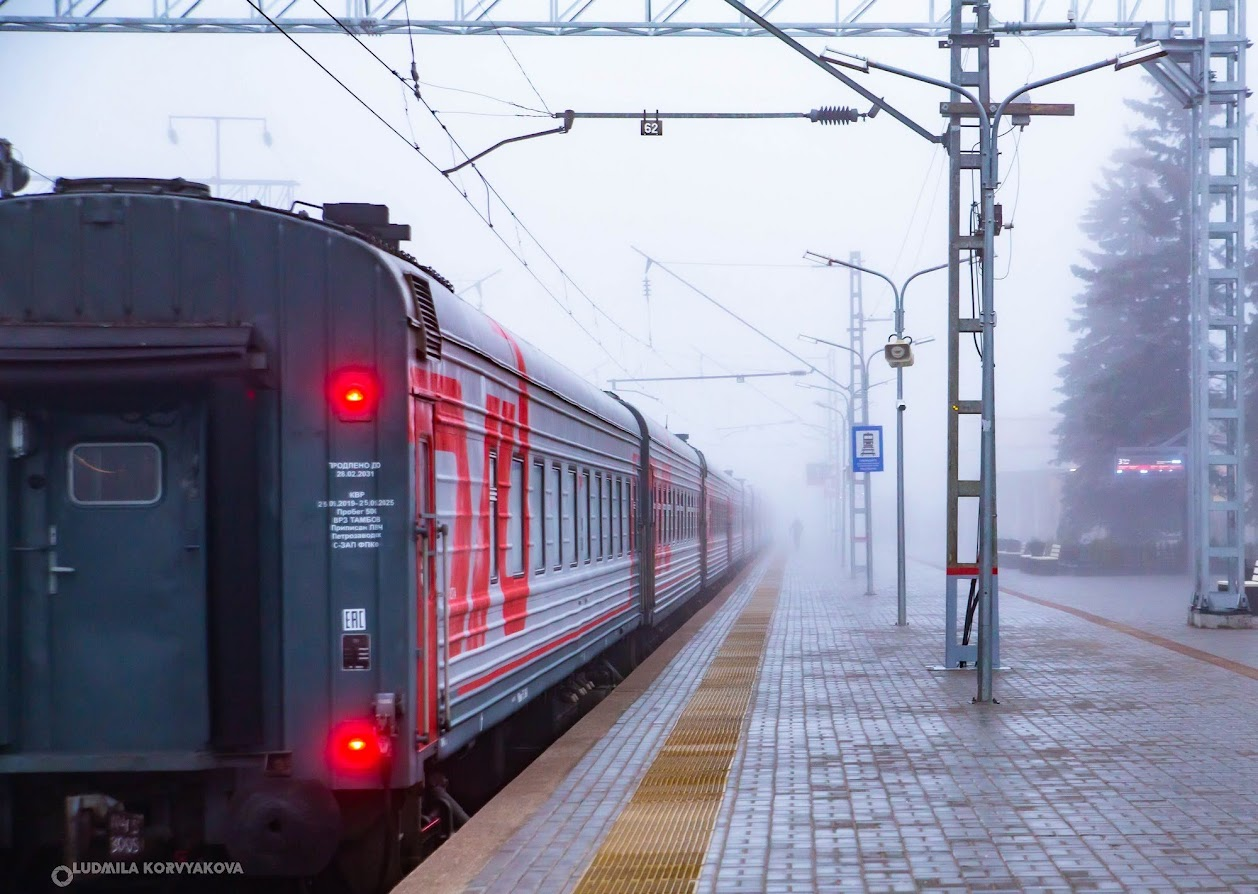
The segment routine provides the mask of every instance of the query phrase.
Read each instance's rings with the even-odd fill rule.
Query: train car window
[[[659,488],[657,486],[652,488],[652,500],[653,520],[655,531],[655,539],[658,540],[662,534],[661,529],[661,513],[659,495]]]
[[[498,473],[497,454],[494,450],[489,453],[488,463],[485,473],[486,482],[489,492],[488,524],[489,532],[490,582],[497,582],[499,575],[498,548],[499,544],[498,529],[499,518],[498,511]]]
[[[587,469],[582,471],[582,483],[585,493],[583,522],[585,530],[581,540],[581,560],[588,564],[592,557],[591,541],[593,528],[591,519],[595,511],[594,500],[594,494],[590,485],[590,471]]]
[[[562,533],[562,515],[564,503],[562,497],[562,468],[559,464],[555,464],[552,469],[553,487],[553,500],[550,504],[551,510],[548,514],[548,525],[549,537],[554,547],[551,552],[555,557],[554,569],[558,570],[563,567],[564,557],[564,547]]]
[[[89,506],[142,506],[156,504],[162,498],[162,455],[158,445],[150,442],[98,442],[77,444],[68,452],[69,493],[74,504]]]
[[[611,496],[611,501],[609,509],[611,516],[610,534],[611,538],[611,545],[610,556],[615,557],[620,555],[621,520],[620,515],[622,502],[621,479],[617,475],[609,484]]]
[[[597,553],[597,559],[602,560],[605,555],[604,541],[603,496],[603,477],[601,472],[595,472],[594,477],[595,492],[592,496],[592,504],[595,510],[592,514],[592,538],[596,539],[596,545],[593,551]]]
[[[546,516],[544,511],[545,499],[545,467],[543,461],[535,461],[532,466],[532,477],[529,494],[530,506],[528,525],[530,548],[534,561],[534,571],[539,574],[544,573],[546,568],[545,533],[544,529]]]
[[[604,477],[601,493],[602,497],[600,504],[601,545],[600,556],[613,556],[612,539],[611,508],[611,475]]]
[[[524,459],[516,455],[512,460],[509,480],[507,536],[507,573],[514,578],[524,575],[524,521],[527,503],[524,476]]]
[[[573,467],[568,468],[568,483],[571,495],[569,502],[571,510],[571,522],[569,528],[572,540],[571,563],[572,568],[578,565],[577,548],[578,537],[579,499],[577,470]]]
[[[656,539],[658,543],[666,542],[666,520],[664,504],[664,488],[657,488],[656,499],[657,508],[656,513]]]

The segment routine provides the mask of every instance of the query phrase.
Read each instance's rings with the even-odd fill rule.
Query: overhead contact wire
[[[374,117],[383,124],[437,172],[441,173],[442,169],[415,144],[410,141],[395,127],[378,113],[373,107],[360,97],[336,75],[308,51],[271,17],[265,11],[255,0],[247,0],[250,6],[256,10],[274,28],[302,52],[309,59],[361,105]],[[578,320],[571,310],[564,307],[557,297],[530,266],[524,258],[520,256],[510,244],[485,216],[475,206],[467,195],[456,189],[460,193],[476,215],[488,226],[495,236],[512,255],[517,259],[530,275],[546,293],[567,315],[578,328],[589,338],[621,369],[628,373],[628,368],[622,364],[588,328]],[[333,17],[344,30],[345,25],[333,16]],[[559,268],[567,280],[571,281],[569,277]],[[371,50],[364,45],[365,49],[375,55]],[[351,36],[357,37],[347,30]]]
[[[617,329],[642,346],[649,348],[648,344],[624,327],[597,304],[574,280],[521,219],[473,162],[470,166],[480,177],[488,192],[492,194],[529,237],[532,242],[550,262],[564,279],[570,283],[597,314],[603,317]],[[396,78],[405,81],[392,67],[319,0],[313,0],[316,6],[367,52],[386,70]],[[438,124],[467,160],[471,157],[429,103],[416,91],[416,97],[428,110]],[[247,0],[257,9],[254,0]]]

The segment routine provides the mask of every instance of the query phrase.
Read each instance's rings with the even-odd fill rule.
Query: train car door
[[[22,749],[95,752],[203,750],[209,738],[205,530],[205,410],[201,402],[130,400],[109,412],[109,402],[27,412],[29,440],[9,482],[19,513],[11,540],[20,568],[23,628]]]
[[[417,732],[421,745],[435,740],[438,729],[438,593],[442,591],[440,580],[443,575],[445,540],[440,522],[435,512],[432,453],[433,445],[433,405],[431,401],[415,398],[412,403],[414,446],[415,529],[417,545],[416,603],[417,637]]]

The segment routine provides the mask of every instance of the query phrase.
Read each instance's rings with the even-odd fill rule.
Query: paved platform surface
[[[973,671],[930,672],[942,657],[943,606],[939,571],[920,565],[910,566],[910,627],[896,628],[893,583],[866,597],[862,581],[836,580],[821,564],[792,555],[785,565],[756,681],[698,877],[668,888],[643,881],[623,890],[695,890],[700,892],[887,891],[1202,891],[1258,893],[1258,684],[1251,631],[1191,631],[1197,654],[1168,648],[1171,639],[1145,638],[1022,598],[1002,598],[1002,656],[1014,669],[996,673],[996,705],[973,706]],[[533,797],[521,827],[484,860],[465,890],[471,892],[575,892],[765,574],[763,565],[752,573],[570,771],[552,780],[549,798]],[[1008,587],[1058,602],[1069,584],[1058,578],[1049,587],[1027,575]],[[421,890],[423,866],[398,891]],[[1217,653],[1232,656],[1226,663],[1204,660]],[[1093,600],[1087,610],[1100,615],[1104,602]],[[475,821],[454,839],[477,832]]]

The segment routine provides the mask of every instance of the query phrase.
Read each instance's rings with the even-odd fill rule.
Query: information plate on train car
[[[142,852],[144,817],[140,814],[121,812],[109,813],[108,819],[109,841],[109,855],[110,859],[136,857]]]
[[[342,634],[342,670],[370,670],[371,664],[370,634]]]
[[[852,440],[851,451],[853,471],[857,473],[878,472],[884,471],[882,426],[852,426]]]

